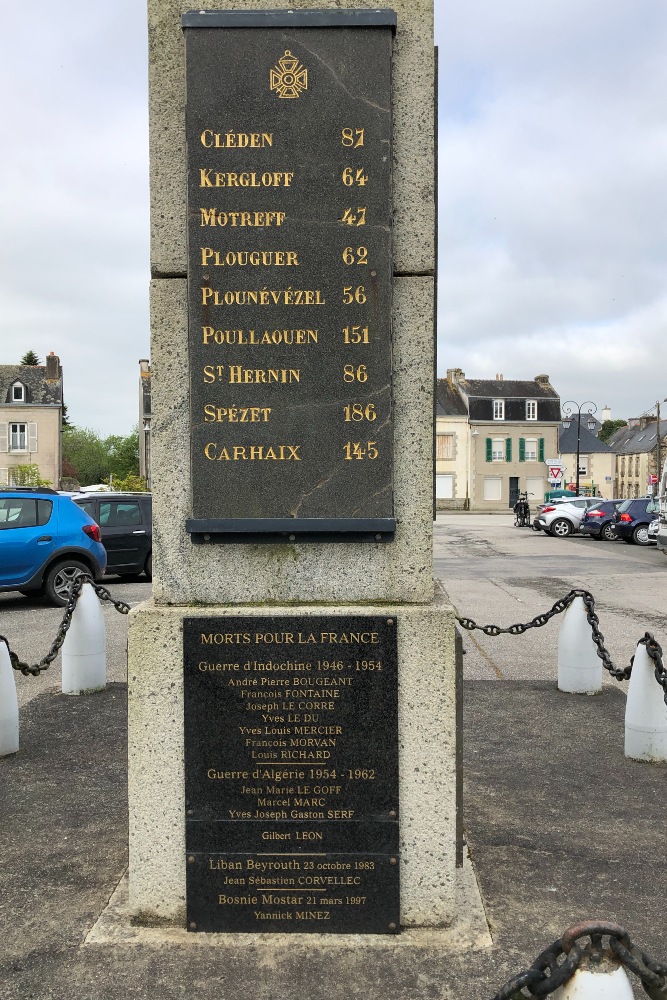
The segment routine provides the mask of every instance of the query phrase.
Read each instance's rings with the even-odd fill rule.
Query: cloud
[[[667,24],[667,9],[641,0],[630,7],[622,1],[531,5],[518,0],[501,5],[478,1],[457,7],[441,27],[440,165],[439,370],[460,365],[471,378],[502,372],[507,377],[524,378],[545,371],[563,396],[605,397],[617,415],[637,414],[667,394],[667,386],[657,362],[665,330],[667,245],[664,233],[667,132],[662,108],[667,76],[663,55]]]

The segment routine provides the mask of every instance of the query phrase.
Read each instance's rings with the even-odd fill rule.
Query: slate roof
[[[460,385],[463,391],[470,397],[501,398],[518,398],[525,399],[540,398],[559,399],[558,392],[550,385],[531,380],[520,381],[516,380],[496,380],[460,379]]]
[[[584,419],[584,413],[582,415],[579,450],[581,454],[602,453],[611,453],[612,449],[587,428],[586,424],[588,416]],[[576,454],[577,448],[577,420],[572,420],[569,427],[565,428],[562,424],[559,430],[559,454]]]
[[[46,379],[46,366],[0,365],[0,405],[20,405],[11,403],[11,387],[16,381],[20,381],[26,388],[26,403],[33,405],[62,405],[62,368],[58,368],[59,377],[55,379]]]
[[[636,426],[632,427],[628,426],[619,428],[612,436],[609,443],[612,451],[616,454],[640,454],[649,452],[656,448],[657,440],[656,422],[652,421],[643,428]],[[667,420],[660,420],[660,427],[661,441],[667,434]]]
[[[455,386],[446,378],[444,379],[438,379],[436,385],[436,416],[446,416],[467,415],[467,408],[465,403]]]

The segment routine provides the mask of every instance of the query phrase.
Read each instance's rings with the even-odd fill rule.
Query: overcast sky
[[[437,0],[437,42],[440,48],[440,145],[439,373],[458,366],[470,377],[528,378],[546,372],[563,399],[610,404],[614,416],[636,416],[667,395],[663,346],[667,315],[667,113],[667,4],[662,0],[450,0]],[[0,286],[0,363],[15,363],[27,349],[61,355],[67,401],[73,422],[107,433],[127,433],[137,421],[138,359],[148,356],[148,199],[145,8],[142,0],[118,0],[105,4],[38,0],[28,6],[4,3],[0,56],[0,79],[4,101],[0,187],[2,219]]]

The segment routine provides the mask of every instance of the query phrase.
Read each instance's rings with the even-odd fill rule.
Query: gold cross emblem
[[[308,70],[300,64],[298,58],[294,57],[290,51],[286,50],[284,54],[270,71],[270,88],[280,98],[298,98],[302,92],[308,88]]]

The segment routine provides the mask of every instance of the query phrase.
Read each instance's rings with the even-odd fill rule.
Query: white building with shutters
[[[448,369],[446,379],[438,379],[436,387],[435,494],[437,508],[500,512],[513,508],[519,492],[527,492],[532,506],[542,501],[549,486],[547,460],[558,456],[558,430],[560,423],[560,400],[547,375],[538,375],[532,380],[505,380],[501,374],[494,379],[467,379],[461,369]]]
[[[47,479],[57,490],[60,484],[62,453],[62,419],[63,381],[59,358],[52,353],[47,356],[45,365],[32,366],[18,365],[0,365],[0,485],[14,485],[17,466],[37,465],[41,479]]]

